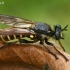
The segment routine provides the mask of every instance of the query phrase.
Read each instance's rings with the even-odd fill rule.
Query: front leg
[[[66,61],[67,62],[68,61],[67,57],[63,54],[55,47],[53,43],[47,41],[47,38],[45,38],[45,40],[46,44],[47,44],[54,47],[55,50],[62,56],[63,56],[63,57]]]

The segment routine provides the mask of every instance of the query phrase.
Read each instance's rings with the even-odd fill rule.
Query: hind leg
[[[6,43],[2,46],[0,46],[0,50],[1,49],[13,43]]]

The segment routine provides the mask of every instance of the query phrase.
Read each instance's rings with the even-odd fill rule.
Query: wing
[[[35,24],[35,22],[28,20],[16,17],[3,15],[0,15],[0,23],[5,24],[10,26],[15,27],[25,28],[30,27]]]
[[[32,30],[25,29],[19,28],[10,28],[6,29],[0,29],[0,35],[34,35],[36,33]]]

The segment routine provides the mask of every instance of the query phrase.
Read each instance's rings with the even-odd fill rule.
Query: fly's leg
[[[2,46],[0,48],[1,49],[8,46],[8,45],[12,44],[11,41],[10,43],[6,43]]]
[[[2,46],[0,48],[1,49],[8,46],[9,45],[14,44],[12,43],[17,43],[19,41],[14,41],[16,42],[10,42],[6,43]]]
[[[53,46],[56,51],[66,60],[66,63],[68,61],[67,57],[63,54],[55,47],[53,43],[47,41],[46,37],[45,40],[46,44]]]
[[[2,46],[0,48],[1,49],[8,46],[8,45],[19,42],[22,43],[34,43],[34,41],[28,41],[24,39],[19,39],[18,41],[6,43]]]
[[[40,45],[41,44],[46,48],[49,53],[53,55],[57,60],[59,58],[47,48],[43,43],[43,42],[40,41]],[[34,41],[30,41],[23,39],[19,39],[19,42],[22,43],[34,43]]]
[[[42,45],[47,49],[48,53],[49,53],[55,57],[57,59],[59,58],[47,48],[43,43],[43,42],[40,41],[41,46]]]

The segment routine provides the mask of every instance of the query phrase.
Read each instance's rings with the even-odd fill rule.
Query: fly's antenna
[[[66,28],[69,26],[67,25],[60,31],[62,31],[66,30],[64,31],[68,30]]]

